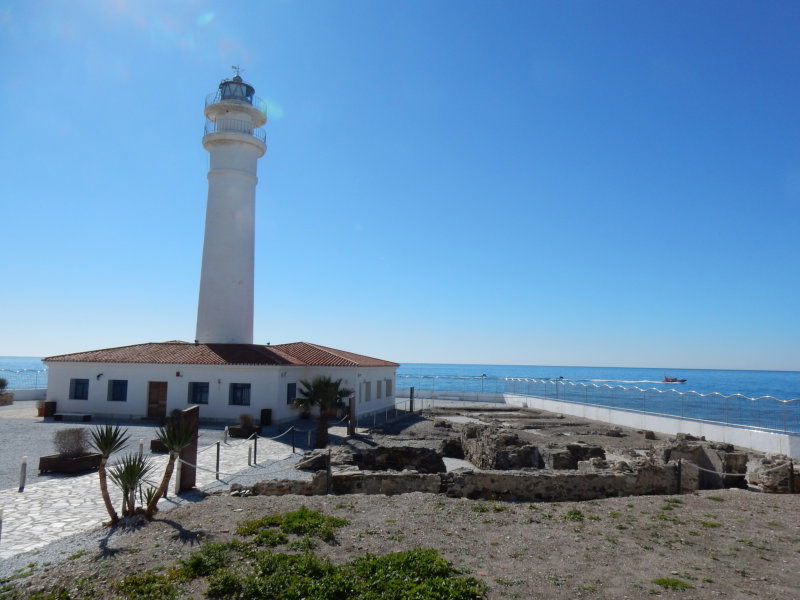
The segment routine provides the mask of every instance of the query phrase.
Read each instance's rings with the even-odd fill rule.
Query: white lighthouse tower
[[[206,218],[196,333],[196,340],[201,343],[234,343],[253,344],[255,211],[255,197],[257,161],[266,152],[265,133],[260,127],[266,123],[267,117],[262,104],[254,95],[254,88],[242,80],[237,67],[236,76],[220,84],[218,91],[207,98],[205,110],[207,121],[203,143],[210,156]]]

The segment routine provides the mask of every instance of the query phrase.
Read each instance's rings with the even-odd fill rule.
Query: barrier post
[[[355,435],[356,423],[356,398],[352,395],[348,400],[348,416],[347,433],[348,437],[352,437]]]
[[[290,428],[291,434],[292,451],[293,455],[296,451],[295,436],[295,427],[292,425]]]
[[[252,466],[252,447],[248,445],[248,466]]]
[[[332,482],[331,461],[331,450],[329,449],[326,455],[326,494],[331,495]]]
[[[26,482],[27,464],[28,456],[23,456],[20,467],[19,488],[18,490],[21,494],[24,490]]]
[[[311,443],[312,430],[310,428],[307,432],[307,445],[310,449],[312,441]]]
[[[181,476],[183,464],[179,457],[176,461],[175,477],[174,484],[174,494],[177,496],[180,492],[181,480]]]
[[[229,431],[228,426],[225,426],[224,431],[224,435],[223,439],[226,444],[228,443]]]
[[[139,454],[140,458],[143,456],[144,452],[144,441],[145,440],[141,439],[139,441]]]
[[[680,494],[682,487],[682,458],[679,457],[677,467],[677,493]]]
[[[414,412],[414,401],[415,389],[412,385],[409,390],[410,395],[409,404],[409,412],[412,413]]]
[[[258,464],[257,461],[257,446],[258,434],[256,433],[254,438],[253,453],[253,462],[256,466]]]
[[[219,471],[220,471],[219,467],[220,463],[220,458],[221,442],[217,440],[216,445],[216,459],[215,476],[216,480],[220,479],[219,475],[220,475]]]

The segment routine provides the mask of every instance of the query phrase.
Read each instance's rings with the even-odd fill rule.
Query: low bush
[[[129,575],[116,585],[117,590],[126,600],[172,600],[178,597],[178,589],[175,583],[171,581],[168,577],[148,571],[145,572]]]
[[[85,455],[89,453],[89,441],[88,430],[85,428],[68,428],[55,431],[53,438],[53,443],[59,455],[65,458],[72,458]]]

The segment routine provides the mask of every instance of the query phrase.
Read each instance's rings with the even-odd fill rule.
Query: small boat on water
[[[686,379],[681,379],[674,377],[670,377],[665,375],[663,381],[663,383],[684,383],[688,380]]]

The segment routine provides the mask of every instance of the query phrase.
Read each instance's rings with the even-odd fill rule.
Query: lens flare
[[[197,25],[202,27],[209,24],[213,21],[215,17],[215,13],[212,11],[208,11],[203,13],[197,17]]]

